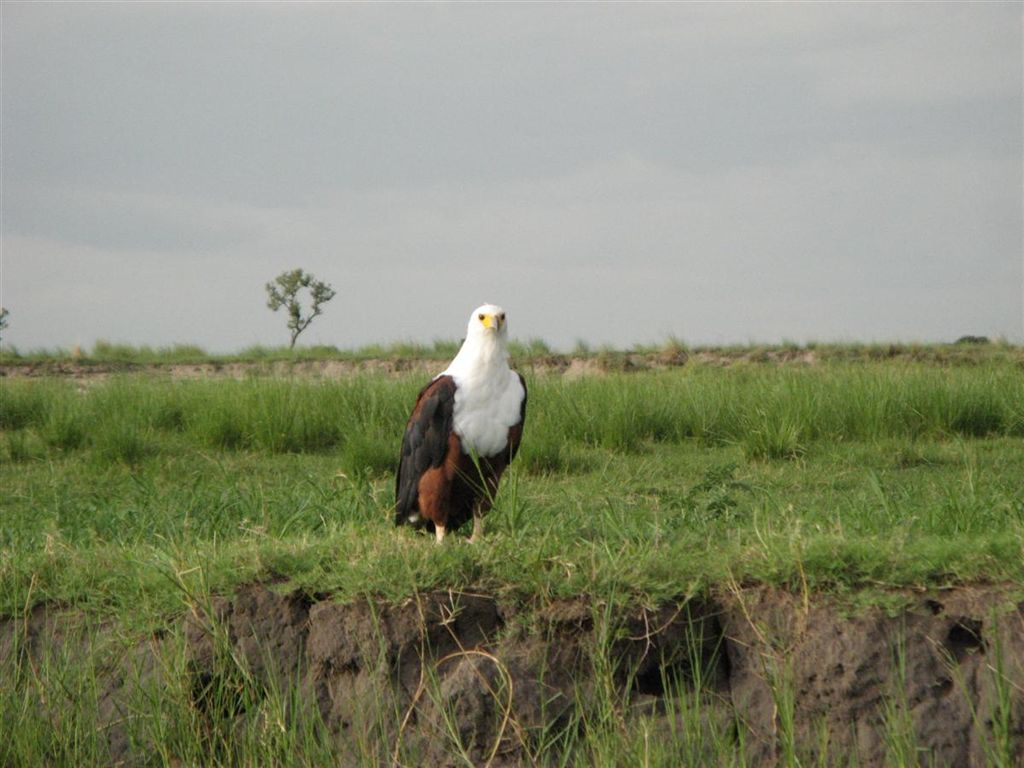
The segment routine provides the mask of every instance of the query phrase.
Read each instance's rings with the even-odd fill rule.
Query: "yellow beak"
[[[497,329],[499,325],[499,321],[494,315],[490,314],[485,314],[483,317],[482,322],[485,328],[492,329]]]

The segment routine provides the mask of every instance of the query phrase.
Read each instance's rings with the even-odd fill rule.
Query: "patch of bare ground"
[[[343,604],[253,584],[186,617],[175,637],[184,638],[189,686],[198,713],[225,704],[209,692],[233,690],[225,676],[239,673],[267,689],[291,680],[342,746],[375,725],[396,748],[412,746],[438,765],[455,764],[447,749],[453,728],[475,764],[526,765],[540,735],[570,724],[587,727],[573,712],[610,685],[626,722],[643,715],[653,736],[678,732],[671,697],[701,678],[707,707],[701,721],[743,744],[750,765],[772,765],[783,761],[788,748],[810,757],[823,750],[862,765],[883,765],[896,730],[904,727],[923,765],[983,766],[996,723],[1008,724],[1011,754],[1024,755],[1024,604],[1011,586],[974,586],[925,593],[895,592],[901,608],[865,607],[852,612],[824,596],[803,597],[768,587],[740,587],[650,610],[614,610],[580,598],[531,607],[507,604],[485,595],[433,591],[397,605],[365,601]],[[133,687],[152,685],[167,669],[157,661],[166,638],[148,638],[102,666],[99,707],[112,762],[145,763],[145,747],[125,736]],[[111,630],[101,627],[82,635],[80,613],[39,606],[27,615],[0,621],[0,667],[18,653],[31,665],[48,650],[82,654]],[[251,696],[239,706],[255,706]]]
[[[114,375],[139,373],[176,380],[227,379],[243,380],[254,377],[286,377],[335,379],[365,374],[377,374],[394,375],[409,372],[427,373],[437,368],[438,362],[423,360],[340,360],[203,363],[142,364],[86,364],[70,362],[52,362],[0,365],[0,377],[17,378],[60,377],[82,382],[104,381]]]
[[[969,366],[1000,357],[1024,367],[1024,348],[946,345],[922,346],[892,344],[888,345],[810,348],[793,346],[773,347],[769,346],[688,348],[670,346],[658,351],[629,352],[609,350],[584,355],[551,353],[514,358],[515,367],[539,374],[563,374],[569,378],[618,372],[657,370],[695,364],[722,367],[739,364],[758,364],[810,366],[833,361],[858,362],[884,361],[925,363],[938,365]],[[243,378],[267,376],[334,379],[364,374],[396,375],[411,372],[432,376],[447,364],[447,359],[384,357],[380,358],[345,358],[302,360],[245,361],[239,360],[160,363],[107,362],[76,359],[8,359],[0,364],[0,378],[64,377],[83,382],[101,381],[115,374],[143,373],[175,379]]]
[[[550,353],[514,356],[515,367],[543,374],[563,374],[574,377],[612,372],[656,370],[694,364],[723,367],[738,364],[759,364],[811,366],[827,362],[907,362],[954,366],[972,366],[994,360],[1004,360],[1024,369],[1024,347],[1005,344],[936,344],[932,345],[892,344],[853,345],[793,346],[689,347],[670,345],[658,351],[628,351],[606,350],[585,354]],[[388,356],[377,358],[350,357],[279,360],[200,359],[194,362],[156,362],[104,361],[78,357],[24,358],[13,356],[0,361],[0,378],[65,377],[82,381],[104,380],[113,374],[144,373],[176,379],[227,378],[241,379],[256,376],[288,376],[331,379],[370,373],[394,375],[409,372],[433,375],[447,365],[447,359]]]
[[[71,362],[49,362],[10,364],[0,364],[0,378],[23,379],[50,377],[66,378],[84,383],[103,381],[114,375],[138,373],[178,380],[219,379],[241,380],[254,377],[289,377],[330,380],[370,374],[397,375],[413,373],[428,377],[433,376],[448,363],[444,360],[404,359],[381,359],[349,360],[298,361],[152,364],[87,364]],[[619,371],[653,370],[684,365],[689,357],[684,353],[651,355],[618,354],[589,357],[549,355],[516,362],[517,367],[540,374],[563,374],[570,378]]]

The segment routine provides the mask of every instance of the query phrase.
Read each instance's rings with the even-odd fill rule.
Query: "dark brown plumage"
[[[464,343],[448,368],[421,390],[405,429],[396,480],[395,522],[433,530],[440,542],[448,532],[473,519],[473,541],[482,533],[482,517],[491,508],[502,475],[518,451],[525,417],[527,396],[524,378],[508,368],[506,313],[499,307],[484,304],[471,315]]]
[[[451,376],[440,376],[421,390],[406,426],[396,480],[395,525],[406,524],[436,532],[437,523],[446,531],[455,530],[475,516],[479,517],[489,511],[503,473],[518,451],[525,417],[526,398],[524,393],[520,421],[509,429],[507,446],[493,457],[478,457],[479,469],[471,456],[462,449],[462,441],[453,428],[453,421],[456,386]],[[519,376],[525,392],[525,383]]]

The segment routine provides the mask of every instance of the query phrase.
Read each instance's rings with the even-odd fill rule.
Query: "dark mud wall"
[[[759,762],[778,753],[771,742],[782,726],[771,683],[780,677],[791,682],[794,704],[796,742],[811,745],[824,725],[833,753],[857,755],[862,765],[884,765],[888,738],[892,738],[892,720],[906,717],[922,764],[961,766],[989,764],[985,745],[993,743],[993,727],[998,715],[1007,715],[1018,761],[1024,750],[1024,603],[1015,603],[1000,589],[965,589],[914,598],[907,609],[892,613],[876,608],[848,615],[816,600],[808,606],[792,595],[754,589],[721,602],[721,619],[730,661],[731,705],[755,735],[750,752]]]
[[[295,685],[340,743],[373,733],[395,744],[411,745],[430,761],[447,765],[453,728],[475,763],[526,764],[537,739],[558,729],[587,727],[574,713],[601,697],[618,703],[626,720],[644,717],[653,729],[671,733],[671,697],[699,682],[707,697],[706,723],[737,742],[752,765],[784,763],[792,748],[808,758],[824,749],[832,760],[853,758],[859,765],[883,765],[899,722],[908,730],[922,764],[984,766],[995,729],[1004,728],[1015,760],[1024,765],[1024,610],[1008,587],[963,588],[928,594],[899,594],[900,609],[841,609],[824,598],[805,598],[765,588],[739,589],[650,611],[611,609],[578,599],[537,606],[505,605],[487,596],[436,592],[396,605],[340,604],[252,584],[188,617],[184,625],[189,683],[197,710],[251,706],[253,701],[224,702],[239,669],[262,686]],[[125,675],[124,661],[109,668],[100,704],[113,760],[130,764],[144,760],[116,725],[132,685],[160,673],[153,656],[160,641],[150,639],[130,655],[135,675]],[[15,652],[31,656],[65,640],[66,628],[51,612],[39,607],[26,621],[10,619],[0,625],[0,661]]]

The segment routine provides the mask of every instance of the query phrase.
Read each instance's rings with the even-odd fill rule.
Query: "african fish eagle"
[[[491,507],[502,474],[517,453],[524,425],[527,396],[525,380],[508,366],[506,312],[500,307],[486,303],[472,312],[463,345],[448,367],[420,391],[405,430],[396,480],[395,524],[433,529],[439,544],[447,533],[473,518],[473,531],[470,541],[476,541],[482,533],[482,517]]]

